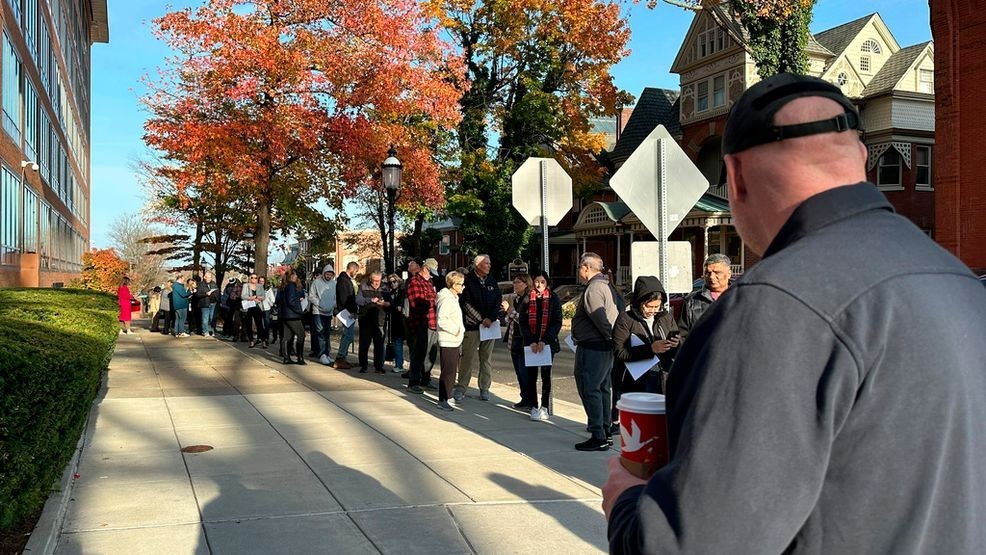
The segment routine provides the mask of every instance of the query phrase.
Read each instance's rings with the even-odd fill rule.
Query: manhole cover
[[[213,447],[209,445],[190,445],[192,446],[187,446],[181,449],[182,452],[187,453],[199,453],[209,451],[213,449]]]

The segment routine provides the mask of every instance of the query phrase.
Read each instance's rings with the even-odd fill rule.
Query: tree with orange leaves
[[[128,270],[129,266],[116,252],[113,248],[101,249],[95,248],[82,254],[82,262],[83,266],[80,277],[73,281],[72,286],[87,289],[92,289],[112,293],[116,292]]]
[[[390,143],[398,146],[405,169],[401,203],[440,206],[444,197],[432,151],[434,134],[456,125],[460,118],[456,103],[461,94],[461,62],[440,39],[414,0],[384,0],[368,3],[351,0],[208,0],[202,8],[173,11],[155,21],[158,36],[178,52],[159,79],[146,81],[151,92],[144,100],[152,116],[145,125],[145,142],[163,155],[160,169],[175,186],[180,198],[190,186],[204,192],[216,186],[230,188],[251,207],[256,218],[256,272],[266,271],[268,248],[274,222],[282,229],[292,227],[299,206],[309,206],[322,199],[335,208],[362,187],[380,187],[373,177]]]

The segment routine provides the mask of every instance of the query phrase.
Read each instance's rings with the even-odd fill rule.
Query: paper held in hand
[[[344,309],[337,315],[337,319],[347,328],[352,326],[356,322],[356,318],[346,309]]]
[[[479,329],[480,341],[492,340],[497,340],[501,339],[501,327],[498,320],[494,320],[489,328],[487,328],[480,324]]]
[[[302,312],[307,312],[309,307],[309,302],[306,297],[305,299],[304,297],[300,299],[301,309],[302,307]]]
[[[241,306],[242,310],[248,310],[254,307],[258,304],[254,301],[243,300],[245,301],[242,301]]]
[[[546,345],[539,353],[534,353],[532,346],[524,346],[524,363],[526,367],[551,366],[552,364],[551,351],[550,346]]]
[[[645,374],[649,370],[659,363],[659,359],[655,354],[652,358],[631,362],[626,362],[625,365],[627,369],[635,381]],[[643,346],[645,343],[635,335],[631,335],[630,340],[631,347]]]
[[[571,352],[576,352],[576,345],[571,335],[569,335],[564,339],[564,343],[573,351]]]

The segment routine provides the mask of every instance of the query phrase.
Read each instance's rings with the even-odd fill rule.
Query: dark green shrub
[[[115,298],[107,294],[81,290],[19,289],[0,289],[0,501],[0,530],[28,516],[41,507],[72,455],[83,428],[88,410],[97,393],[103,372],[107,367],[117,336],[118,307]]]

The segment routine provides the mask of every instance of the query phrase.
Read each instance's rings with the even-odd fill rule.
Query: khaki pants
[[[464,332],[461,357],[458,367],[458,377],[455,390],[464,394],[468,388],[471,380],[473,363],[478,350],[479,358],[479,374],[478,378],[480,393],[488,392],[492,379],[492,355],[495,340],[480,341],[478,330],[468,331]]]

